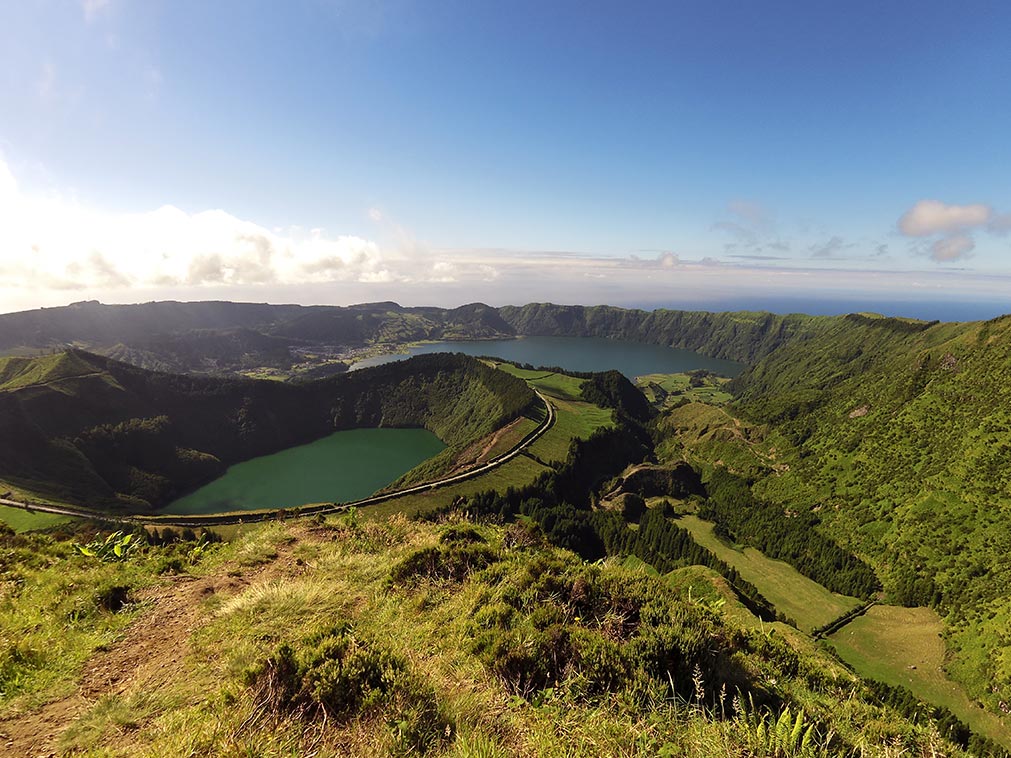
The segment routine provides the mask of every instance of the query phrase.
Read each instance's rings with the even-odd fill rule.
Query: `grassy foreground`
[[[434,525],[398,519],[359,522],[353,515],[325,523],[277,523],[246,530],[228,545],[177,542],[164,547],[142,545],[114,564],[75,553],[68,542],[43,536],[4,536],[5,569],[19,584],[3,598],[0,718],[9,748],[78,756],[301,755],[599,756],[604,755],[961,755],[929,726],[915,725],[872,699],[858,679],[814,649],[795,647],[778,633],[744,628],[724,616],[712,597],[689,588],[699,577],[656,577],[615,560],[592,566],[544,543],[536,530],[521,524],[503,528],[456,521]]]

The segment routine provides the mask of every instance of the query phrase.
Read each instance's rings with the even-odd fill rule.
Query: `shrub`
[[[248,682],[259,704],[276,717],[291,716],[308,720],[322,717],[342,721],[357,717],[383,716],[390,725],[396,741],[404,752],[424,752],[438,741],[452,734],[452,724],[443,714],[432,687],[411,673],[406,662],[388,650],[358,637],[348,624],[309,638],[299,651],[289,644],[280,645],[276,652],[248,674]]]
[[[440,537],[440,543],[445,544],[455,544],[486,543],[487,541],[474,527],[468,524],[454,524],[445,529]]]
[[[466,578],[470,573],[484,568],[498,560],[498,554],[493,548],[481,543],[463,543],[451,542],[450,545],[426,547],[412,553],[394,565],[390,573],[391,582],[402,583],[427,579],[432,581],[445,580],[459,582]]]

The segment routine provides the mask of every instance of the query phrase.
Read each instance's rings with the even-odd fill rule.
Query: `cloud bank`
[[[95,210],[61,194],[34,195],[23,190],[6,164],[0,159],[0,312],[92,299],[116,302],[169,299],[196,300],[221,299],[336,304],[392,299],[408,304],[454,305],[481,300],[496,305],[544,300],[589,304],[652,305],[699,308],[715,302],[727,304],[760,294],[766,298],[808,298],[903,299],[915,295],[922,300],[961,295],[1005,300],[1011,286],[1007,278],[974,276],[968,273],[853,270],[841,253],[854,245],[837,236],[807,249],[807,260],[820,264],[818,268],[791,267],[787,259],[763,251],[784,251],[770,216],[758,205],[738,203],[729,208],[737,234],[724,224],[715,229],[734,234],[743,253],[699,260],[677,250],[655,251],[648,255],[593,256],[577,252],[431,248],[419,242],[379,208],[362,209],[384,243],[356,235],[333,235],[322,229],[268,228],[220,210],[187,211],[169,204],[147,212],[117,213]],[[906,227],[937,261],[956,261],[971,253],[975,244],[972,234],[984,228],[997,234],[1009,220],[991,211],[928,206],[910,211]]]
[[[167,205],[150,212],[119,214],[96,211],[59,196],[36,197],[21,192],[7,165],[0,160],[0,286],[10,288],[88,290],[96,288],[308,283],[333,280],[388,281],[396,277],[375,242],[355,236],[328,236],[321,230],[271,230],[216,209],[192,213]]]
[[[898,227],[901,233],[909,237],[935,239],[923,250],[933,261],[943,263],[961,260],[970,256],[976,245],[973,234],[982,231],[997,234],[1004,234],[1011,229],[1011,214],[999,214],[991,206],[979,203],[966,205],[946,204],[938,200],[926,199],[918,202],[898,219]]]

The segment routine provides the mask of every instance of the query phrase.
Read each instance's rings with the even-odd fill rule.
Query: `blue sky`
[[[0,212],[8,217],[0,236],[0,291],[7,310],[92,297],[121,302],[167,297],[339,302],[391,298],[410,303],[521,302],[533,299],[677,305],[815,296],[887,303],[911,299],[1011,302],[1011,44],[1011,6],[1006,3],[485,2],[161,2],[157,0],[36,0],[0,8]]]

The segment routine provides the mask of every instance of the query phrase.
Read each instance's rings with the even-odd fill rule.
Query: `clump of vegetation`
[[[390,725],[398,744],[404,752],[426,752],[429,748],[452,735],[452,725],[440,708],[433,689],[411,671],[406,661],[358,635],[350,625],[344,624],[307,639],[297,649],[287,644],[282,645],[259,666],[247,674],[248,683],[259,706],[275,717],[292,717],[304,720],[333,719],[339,723],[354,718],[382,718]]]
[[[898,744],[910,755],[962,755],[942,734],[883,703],[836,661],[781,627],[742,626],[715,601],[723,584],[707,571],[654,575],[611,559],[592,564],[546,543],[532,518],[503,527],[452,520],[437,524],[364,521],[352,529],[343,525],[340,535],[294,523],[254,526],[215,550],[214,558],[197,567],[215,590],[187,610],[186,636],[163,640],[161,645],[188,646],[167,677],[154,648],[152,662],[122,695],[98,692],[95,705],[61,741],[67,751],[145,755],[343,755],[410,754],[567,756],[572,755],[894,755]],[[21,546],[3,549],[5,577],[21,581],[0,610],[0,676],[4,702],[26,709],[59,696],[100,648],[115,656],[143,586],[159,582],[158,603],[175,590],[192,593],[193,585],[158,578],[158,556],[195,544],[144,545],[129,562],[105,563],[74,553],[69,542],[31,534],[14,538]],[[446,558],[462,550],[481,550],[491,561],[448,579],[441,571],[410,573],[391,592],[389,567],[429,548]],[[263,564],[243,563],[252,545],[285,545]],[[114,597],[116,586],[131,588],[119,613],[99,607],[100,596]],[[69,610],[92,608],[71,619]]]
[[[647,576],[589,566],[571,558],[541,555],[529,560],[512,562],[492,572],[493,589],[486,592],[473,613],[473,649],[510,692],[529,699],[541,690],[561,688],[575,698],[592,698],[619,691],[645,704],[673,698],[686,702],[706,697],[708,706],[743,689],[766,701],[770,695],[760,688],[753,688],[732,652],[740,642],[709,609],[685,600],[676,590]],[[693,683],[693,676],[707,685]]]
[[[454,524],[447,527],[440,536],[440,543],[445,544],[470,544],[479,543],[483,544],[488,541],[481,535],[479,531],[469,524]]]
[[[116,531],[107,535],[103,540],[100,536],[87,544],[73,543],[74,549],[82,555],[102,561],[119,561],[126,560],[129,556],[140,544],[136,534],[132,533],[125,534],[121,531]]]
[[[492,548],[482,542],[451,541],[451,542],[419,549],[397,562],[390,570],[390,578],[393,583],[406,583],[424,580],[460,582],[474,571],[482,570],[498,559],[498,553]]]

